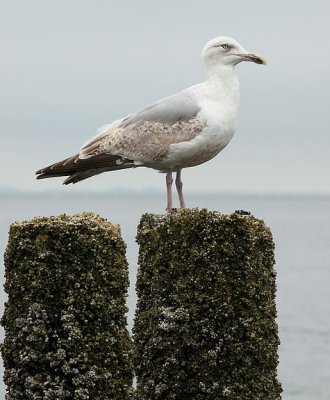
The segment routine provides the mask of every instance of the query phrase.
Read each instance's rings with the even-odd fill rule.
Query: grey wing
[[[200,110],[200,108],[192,91],[187,89],[179,93],[160,100],[141,110],[136,113],[129,116],[123,120],[123,126],[125,127],[140,121],[145,121],[162,123],[170,126],[180,121],[187,121],[195,117]]]
[[[188,89],[175,95],[163,99],[111,125],[97,136],[92,139],[83,146],[80,153],[81,158],[88,158],[101,153],[105,153],[122,157],[124,159],[132,160],[138,165],[142,165],[149,164],[158,160],[165,156],[171,144],[190,140],[198,134],[203,128],[204,124],[198,117],[200,107],[192,91]]]

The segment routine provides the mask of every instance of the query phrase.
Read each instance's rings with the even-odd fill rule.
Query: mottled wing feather
[[[89,158],[102,153],[115,155],[135,161],[137,165],[147,165],[159,161],[165,157],[171,144],[189,141],[199,134],[205,125],[197,116],[200,110],[195,98],[192,93],[187,90],[176,95],[164,99],[122,120],[111,125],[103,132],[85,144],[80,153],[80,158]]]
[[[131,125],[123,130],[120,136],[120,139],[114,146],[110,145],[110,147],[114,153],[145,164],[150,164],[162,160],[167,154],[171,144],[192,140],[201,131],[204,126],[197,117],[188,121],[179,121],[173,125],[169,125],[158,122],[151,122],[147,121]]]
[[[69,176],[63,184],[75,183],[103,172],[145,165],[153,167],[165,158],[168,153],[171,144],[190,141],[200,133],[206,124],[198,118],[200,108],[192,92],[188,89],[176,95],[163,99],[140,111],[105,127],[101,132],[84,144],[79,153],[76,155],[37,171],[37,179],[61,176]]]

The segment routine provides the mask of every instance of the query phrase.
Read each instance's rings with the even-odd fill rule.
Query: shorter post
[[[61,215],[57,217],[37,218],[21,223],[13,223],[10,228],[9,240],[5,256],[6,280],[5,287],[8,297],[2,322],[5,329],[5,338],[2,350],[5,370],[4,379],[7,386],[6,400],[41,399],[45,400],[84,399],[129,399],[132,388],[131,344],[126,327],[125,306],[128,284],[128,267],[125,255],[125,246],[118,227],[91,213],[84,213],[74,216]]]
[[[281,386],[277,379],[278,349],[279,340],[276,321],[274,255],[274,245],[270,231],[262,221],[250,216],[234,214],[223,215],[205,210],[192,209],[176,212],[163,216],[148,214],[143,215],[138,230],[137,240],[140,246],[137,287],[138,301],[134,329],[136,356],[137,398],[141,400],[222,400],[280,400]]]

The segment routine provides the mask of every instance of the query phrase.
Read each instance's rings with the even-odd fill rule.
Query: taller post
[[[224,215],[214,212],[194,209],[181,211],[164,216],[144,214],[139,225],[137,239],[140,246],[137,287],[138,301],[134,330],[136,356],[137,398],[141,400],[222,400],[277,400],[281,398],[281,386],[277,379],[278,349],[279,340],[276,320],[274,254],[274,245],[271,232],[262,221],[252,216],[234,214]]]

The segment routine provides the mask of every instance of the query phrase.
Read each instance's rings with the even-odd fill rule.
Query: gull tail
[[[128,168],[133,168],[136,166],[132,160],[124,159],[119,156],[107,154],[101,154],[83,159],[79,158],[79,154],[73,156],[36,171],[37,179],[41,179],[65,176],[69,177],[62,183],[66,185],[71,183],[73,184],[86,179],[90,177],[104,172]]]

